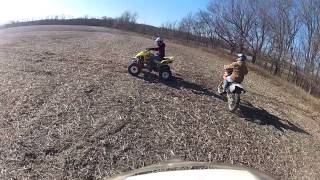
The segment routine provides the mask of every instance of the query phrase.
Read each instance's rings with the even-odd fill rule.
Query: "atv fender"
[[[168,65],[163,65],[159,68],[162,70],[166,70],[170,71],[170,66]]]

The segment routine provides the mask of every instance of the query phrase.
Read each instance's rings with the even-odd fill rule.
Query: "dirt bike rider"
[[[232,70],[232,74],[228,76],[224,79],[223,89],[223,93],[226,93],[227,90],[230,84],[231,84],[234,82],[238,83],[242,83],[246,74],[248,74],[248,71],[245,60],[246,61],[247,60],[246,56],[242,54],[238,54],[238,58],[236,59],[237,61],[232,63],[228,65],[225,65],[224,68],[227,72]]]
[[[161,60],[165,57],[165,46],[166,46],[161,37],[157,37],[155,40],[155,43],[156,41],[158,47],[152,48],[148,48],[145,50],[149,50],[158,51],[157,55],[153,56],[149,59],[148,66],[149,70],[150,70],[156,65],[156,61]]]

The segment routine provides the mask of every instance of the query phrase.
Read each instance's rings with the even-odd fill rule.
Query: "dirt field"
[[[130,57],[140,50],[153,45],[153,41],[134,34],[104,28],[76,26],[35,26],[0,30],[0,170],[0,179],[93,179],[112,176],[129,170],[175,158],[191,161],[209,161],[217,163],[225,163],[252,167],[270,174],[279,179],[316,179],[320,177],[320,109],[319,102],[307,100],[293,91],[254,72],[250,72],[244,83],[249,93],[242,95],[242,104],[238,113],[228,113],[225,102],[215,91],[223,72],[222,66],[229,62],[212,54],[199,50],[167,42],[167,55],[175,56],[176,60],[172,67],[176,79],[168,83],[159,81],[156,75],[147,73],[137,78],[127,74],[127,68]]]

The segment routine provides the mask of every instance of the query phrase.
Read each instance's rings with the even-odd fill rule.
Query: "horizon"
[[[113,18],[119,17],[123,12],[128,11],[138,14],[137,23],[145,24],[159,27],[161,24],[169,22],[178,21],[189,13],[195,13],[201,9],[205,9],[210,0],[201,0],[197,1],[189,0],[184,1],[180,0],[171,1],[169,0],[164,0],[158,3],[142,0],[133,0],[129,1],[125,0],[94,0],[90,1],[86,0],[78,0],[80,1],[72,0],[67,1],[59,0],[31,0],[27,1],[19,0],[2,1],[0,8],[0,25],[8,24],[13,21],[23,21],[38,20],[50,18],[57,16],[64,16],[67,18],[77,18],[86,16],[91,17],[101,17],[105,16]]]

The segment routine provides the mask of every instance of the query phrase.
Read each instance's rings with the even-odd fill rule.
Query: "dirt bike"
[[[151,53],[150,50],[146,50],[139,52],[134,58],[133,56],[132,62],[129,66],[128,68],[128,72],[132,75],[134,76],[138,76],[141,73],[142,69],[147,69],[147,67],[150,71],[154,71],[159,73],[159,75],[160,79],[165,80],[170,80],[172,77],[172,73],[169,64],[171,64],[174,60],[174,58],[172,57],[165,57],[161,60],[155,61],[154,65],[153,65],[150,67],[148,67],[148,61],[155,55]]]
[[[237,110],[240,104],[240,94],[246,92],[244,88],[241,84],[234,82],[233,81],[228,87],[226,91],[227,99],[228,103],[228,107],[229,111],[233,112]],[[225,67],[225,72],[223,77],[224,81],[227,77],[228,76],[232,74],[232,69],[226,69]],[[224,94],[223,91],[223,86],[224,82],[222,81],[218,86],[218,93],[220,94]]]

